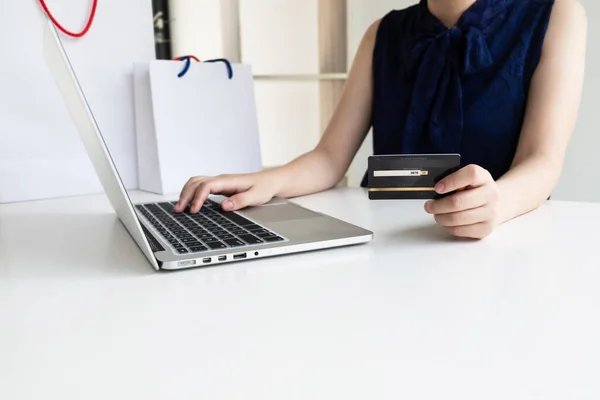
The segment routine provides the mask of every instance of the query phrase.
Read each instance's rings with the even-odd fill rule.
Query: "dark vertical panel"
[[[172,59],[171,44],[169,23],[168,4],[168,0],[152,0],[153,8],[153,20],[155,41],[156,57],[158,59]]]

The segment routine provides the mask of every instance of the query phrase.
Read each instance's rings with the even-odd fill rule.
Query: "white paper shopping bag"
[[[161,194],[177,194],[191,176],[213,176],[223,174],[256,172],[262,170],[262,163],[254,89],[253,76],[249,65],[231,64],[226,61],[192,63],[186,66],[184,61],[155,60],[147,64],[137,64],[134,70],[139,174],[140,189]]]
[[[102,188],[43,56],[43,27],[48,22],[38,0],[24,1],[0,1],[2,52],[0,83],[0,203],[102,192]],[[138,187],[132,78],[133,61],[149,61],[155,58],[152,19],[152,2],[147,0],[99,0],[92,26],[84,37],[76,38],[61,34],[61,39],[117,166],[127,188],[133,189]],[[77,31],[82,28],[90,14],[90,1],[46,0],[46,4],[56,19],[66,28]]]

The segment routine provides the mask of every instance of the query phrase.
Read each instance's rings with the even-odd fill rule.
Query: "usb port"
[[[227,256],[219,256],[218,259],[218,261],[225,261],[227,260]]]
[[[234,261],[235,260],[244,259],[248,256],[247,255],[246,253],[239,253],[241,254],[237,254],[233,256]]]
[[[203,260],[204,265],[205,264],[207,264],[211,262],[211,258],[209,257],[205,258]]]

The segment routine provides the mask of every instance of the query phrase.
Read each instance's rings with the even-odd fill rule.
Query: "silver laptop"
[[[149,261],[156,270],[174,270],[227,263],[315,250],[359,244],[369,242],[374,237],[372,232],[329,216],[318,213],[282,199],[277,198],[262,206],[252,207],[236,212],[224,212],[220,206],[221,196],[211,196],[199,214],[175,213],[173,209],[175,201],[133,205],[123,184],[62,44],[55,27],[49,21],[45,24],[44,51],[45,57],[106,194],[121,221]]]

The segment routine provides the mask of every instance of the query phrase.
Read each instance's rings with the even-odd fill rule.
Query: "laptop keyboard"
[[[199,213],[195,214],[174,212],[174,202],[168,202],[138,205],[136,207],[156,229],[171,245],[178,254],[196,253],[270,243],[280,242],[286,240],[279,235],[235,213],[222,211],[220,204],[208,199],[204,204]]]

